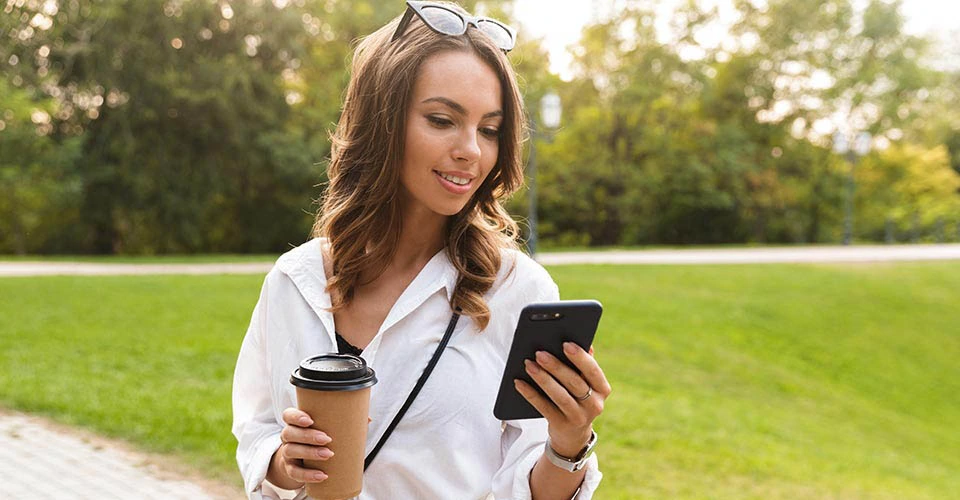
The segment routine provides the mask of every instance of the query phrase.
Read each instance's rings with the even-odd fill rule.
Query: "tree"
[[[51,115],[56,114],[56,104],[49,99],[37,100],[26,91],[19,89],[0,79],[0,95],[5,96],[0,117],[0,252],[22,254],[36,251],[60,232],[67,231],[77,222],[76,206],[80,188],[79,178],[71,171],[71,163],[76,160],[79,150],[77,140],[71,140],[59,146],[49,136]]]
[[[34,3],[15,8],[14,19],[46,19],[33,31],[25,20],[11,29],[20,34],[11,50],[23,63],[16,76],[26,89],[41,89],[62,104],[53,124],[58,139],[82,135],[82,159],[76,164],[83,181],[81,215],[86,234],[73,245],[83,252],[188,252],[202,250],[264,251],[282,249],[294,235],[307,233],[310,217],[293,215],[307,208],[320,173],[301,139],[283,132],[291,110],[278,76],[291,65],[307,39],[300,12],[260,2],[182,2],[105,0],[97,2],[71,2],[56,13]]]
[[[912,237],[918,237],[922,234],[932,235],[941,229],[937,225],[956,227],[960,222],[960,175],[950,167],[947,147],[941,145],[931,149],[910,145],[896,145],[884,151],[873,154],[864,159],[857,171],[857,204],[856,220],[863,233],[875,239],[883,238],[888,220],[901,233],[915,233]]]

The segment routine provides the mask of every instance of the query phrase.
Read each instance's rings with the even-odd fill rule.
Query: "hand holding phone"
[[[532,360],[537,360],[537,352],[542,351],[549,354],[541,356],[546,364],[542,368],[553,369],[561,380],[555,379],[550,386],[555,392],[566,391],[577,391],[573,399],[582,398],[586,393],[603,388],[589,386],[580,371],[564,352],[563,347],[564,342],[572,342],[585,351],[589,351],[602,313],[602,304],[593,300],[584,300],[529,304],[522,310],[503,374],[493,414],[502,420],[537,418],[545,416],[520,393],[514,383],[514,379],[520,379],[538,392],[547,404],[552,400],[526,368]],[[564,382],[581,387],[564,388]],[[609,387],[604,379],[595,383]]]

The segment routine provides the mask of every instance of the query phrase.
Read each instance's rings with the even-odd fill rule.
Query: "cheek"
[[[403,155],[404,165],[408,165],[412,159],[416,158],[418,152],[421,148],[419,135],[417,131],[408,126],[404,143],[404,151]]]
[[[482,155],[481,168],[482,168],[484,179],[488,176],[496,164],[499,158],[499,147],[497,143],[492,143],[490,146],[483,150]]]
[[[419,175],[417,171],[423,169],[421,168],[428,160],[427,155],[431,149],[428,139],[421,131],[413,129],[408,129],[404,144],[403,160],[401,176],[406,179],[411,179]]]
[[[435,160],[439,152],[447,151],[450,147],[448,139],[443,137],[435,130],[423,125],[415,124],[408,127],[404,143],[404,161],[412,166],[428,164]]]

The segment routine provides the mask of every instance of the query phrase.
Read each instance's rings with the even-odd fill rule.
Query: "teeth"
[[[465,185],[469,183],[469,179],[461,178],[443,173],[440,173],[441,177],[449,181],[458,185]]]

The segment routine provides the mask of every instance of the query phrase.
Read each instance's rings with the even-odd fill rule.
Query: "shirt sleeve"
[[[504,458],[503,465],[494,478],[493,492],[495,499],[526,500],[533,499],[529,481],[533,469],[543,452],[547,437],[547,425],[544,419],[506,421],[501,440],[501,447]],[[585,476],[578,491],[571,499],[575,500],[586,500],[591,499],[602,478],[596,453],[588,459],[584,468]]]
[[[493,493],[495,499],[525,500],[533,499],[529,481],[533,468],[543,453],[548,434],[546,419],[536,419],[513,420],[503,421],[503,431],[501,435],[501,453],[503,460],[501,467],[494,476]],[[530,281],[538,283],[532,293],[522,294],[516,316],[525,304],[533,302],[546,302],[559,300],[559,291],[557,286],[545,271],[540,268],[541,277]],[[584,468],[586,473],[583,481],[573,500],[586,500],[592,497],[602,478],[595,452],[588,460]],[[513,318],[514,325],[517,318]]]
[[[279,490],[265,480],[268,468],[273,455],[280,445],[280,433],[283,427],[276,419],[264,339],[267,324],[268,288],[269,276],[264,284],[241,347],[234,376],[232,396],[233,414],[232,432],[238,441],[236,456],[246,492],[250,500],[277,499],[285,497],[286,490]]]

